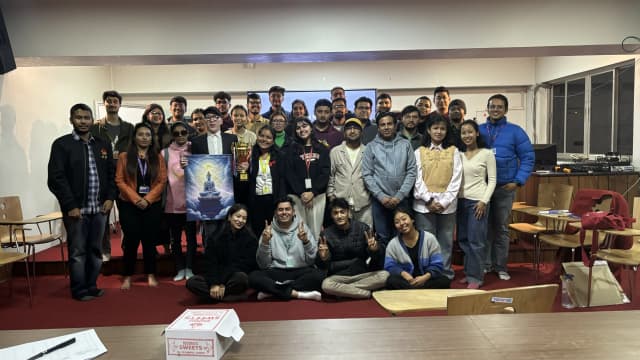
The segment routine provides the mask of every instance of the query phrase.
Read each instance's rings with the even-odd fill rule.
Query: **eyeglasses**
[[[173,134],[174,137],[182,136],[186,136],[188,133],[188,131],[184,130],[180,130],[182,131],[174,131]]]
[[[505,106],[503,105],[495,105],[493,104],[488,106],[489,109],[495,109],[500,110],[505,108]]]
[[[150,113],[150,114],[155,116],[162,115],[162,112],[157,111],[153,111],[151,112]]]
[[[217,115],[213,115],[213,114],[211,115],[207,115],[204,117],[208,120],[216,120],[221,119],[221,117]]]

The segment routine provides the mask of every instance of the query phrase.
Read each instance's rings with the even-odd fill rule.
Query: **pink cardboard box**
[[[244,333],[240,326],[239,318],[233,309],[187,309],[165,329],[166,356],[167,360],[206,359],[220,359],[234,341],[238,341],[243,337]]]

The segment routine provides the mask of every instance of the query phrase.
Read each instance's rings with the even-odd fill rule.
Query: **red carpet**
[[[16,278],[13,285],[14,291],[12,298],[8,296],[8,287],[5,283],[0,288],[0,329],[20,329],[108,326],[119,325],[162,324],[172,322],[184,309],[192,307],[234,308],[242,321],[288,320],[301,319],[383,317],[391,316],[373,300],[349,300],[339,301],[332,299],[326,299],[322,302],[295,300],[288,302],[251,300],[246,302],[228,303],[213,305],[198,305],[195,298],[184,288],[184,282],[174,283],[169,277],[160,277],[161,285],[157,288],[148,288],[144,276],[134,277],[134,284],[131,290],[126,292],[119,290],[120,276],[100,276],[99,286],[106,291],[104,297],[88,302],[79,302],[71,299],[67,280],[62,276],[40,276],[33,283],[34,303],[31,309],[28,304],[25,280],[21,278]],[[500,281],[493,273],[487,276],[485,290],[533,284],[533,274],[528,265],[510,268],[512,279],[508,281]],[[636,300],[634,304],[570,310],[575,311],[621,310],[640,309],[640,301]],[[444,315],[444,311],[410,313],[404,316]],[[558,297],[553,311],[567,311],[560,306]],[[552,274],[544,273],[541,280],[551,280]],[[459,288],[463,286],[455,282],[452,287]]]
[[[184,286],[184,282],[173,283],[172,276],[159,276],[160,284],[159,288],[148,288],[145,275],[136,276],[131,291],[124,292],[119,289],[121,277],[117,275],[99,277],[99,287],[105,289],[105,295],[101,298],[86,302],[77,302],[70,297],[69,280],[60,275],[46,276],[39,275],[32,283],[34,300],[33,307],[29,307],[25,278],[17,277],[13,283],[13,296],[9,297],[9,284],[0,284],[0,329],[24,329],[156,324],[168,324],[188,307],[234,308],[242,321],[292,320],[305,319],[384,317],[391,316],[373,300],[336,300],[328,297],[321,302],[298,300],[286,302],[265,300],[259,302],[254,298],[246,302],[200,305]],[[488,290],[520,286],[535,285],[531,264],[514,264],[508,269],[513,279],[501,282],[494,273],[486,275],[484,289]],[[557,295],[554,311],[587,311],[640,309],[640,301],[636,298],[633,304],[566,310],[560,306],[560,299]],[[38,262],[59,262],[59,248],[52,248],[37,254]],[[543,268],[539,283],[558,283],[558,278],[550,265]],[[120,241],[118,235],[112,238],[113,257],[121,256]],[[446,311],[408,313],[403,316],[445,315]],[[452,284],[452,288],[464,288],[457,280],[462,276],[461,267],[455,267],[457,277]],[[625,278],[624,286],[628,286]]]

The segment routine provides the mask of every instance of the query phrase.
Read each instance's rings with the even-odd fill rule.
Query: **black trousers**
[[[417,289],[411,286],[408,281],[404,279],[401,275],[397,274],[391,274],[388,278],[386,284],[386,288],[391,290],[402,289]],[[430,278],[420,289],[446,289],[450,288],[451,280],[444,276],[438,276],[440,277]]]
[[[252,197],[251,211],[250,216],[252,229],[256,235],[256,236],[260,236],[265,227],[265,221],[271,223],[273,219],[273,207],[274,209],[273,200],[274,202],[273,195],[256,195]]]
[[[322,282],[326,276],[324,272],[318,269],[311,267],[303,267],[305,268],[283,269],[270,269],[254,271],[249,276],[249,285],[256,290],[269,293],[280,299],[290,299],[293,290],[300,291],[320,291]]]
[[[164,213],[164,221],[167,223],[171,237],[171,249],[176,265],[176,270],[182,270],[187,268],[192,270],[197,249],[196,226],[196,221],[186,221],[186,214]],[[182,247],[182,235],[183,229],[186,235],[187,246],[186,259],[183,254]]]
[[[162,209],[160,203],[151,204],[147,209],[141,210],[131,203],[123,201],[119,203],[120,209],[120,221],[123,233],[123,256],[124,268],[123,275],[128,276],[133,275],[137,256],[137,250],[141,242],[143,251],[144,271],[145,274],[155,274],[156,270],[156,241],[158,234],[158,230],[162,217]]]
[[[249,278],[247,274],[243,272],[236,272],[231,275],[224,285],[225,287],[225,297],[232,295],[242,295],[249,287]],[[206,301],[210,301],[214,300],[210,296],[210,289],[204,276],[200,275],[196,275],[187,280],[186,285],[187,289],[196,295],[202,300]]]

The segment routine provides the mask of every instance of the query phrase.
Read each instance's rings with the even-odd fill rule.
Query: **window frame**
[[[619,73],[629,67],[635,67],[635,60],[630,60],[587,71],[568,76],[544,83],[549,86],[548,99],[548,115],[547,138],[553,141],[553,122],[560,120],[563,124],[563,144],[558,144],[558,156],[564,158],[570,158],[596,156],[606,154],[594,153],[591,152],[591,143],[590,139],[592,130],[592,107],[591,103],[592,97],[592,78],[610,72],[611,74],[611,86],[612,90],[611,99],[611,119],[610,123],[611,131],[611,135],[609,147],[609,152],[617,152],[618,146],[618,100],[619,96],[618,91],[618,81]],[[579,79],[584,79],[585,84],[584,91],[584,107],[583,152],[578,153],[574,152],[566,152],[567,136],[567,106],[569,91],[568,83]],[[554,119],[554,86],[564,85],[564,105],[563,103],[564,113],[562,119]],[[630,156],[633,154],[619,154],[626,156]]]

